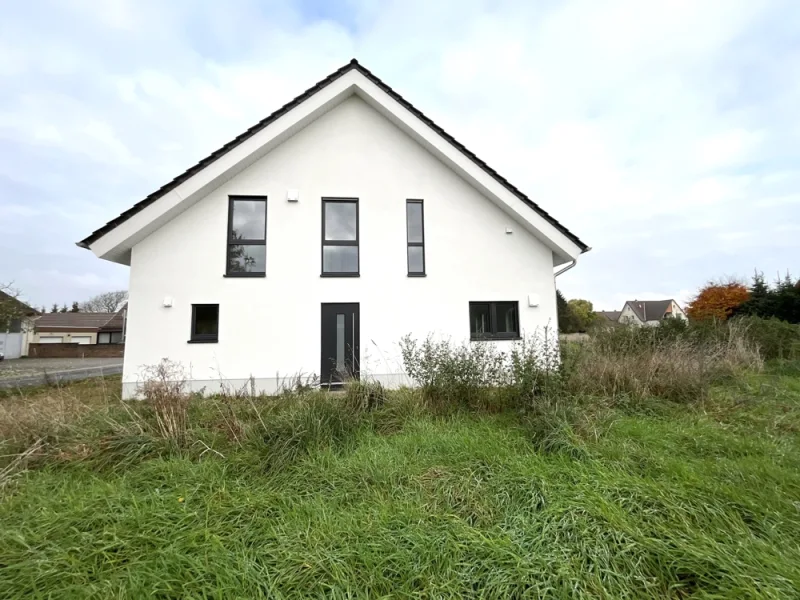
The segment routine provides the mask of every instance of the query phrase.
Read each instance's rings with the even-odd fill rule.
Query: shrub
[[[752,316],[748,317],[737,317],[732,321],[745,328],[747,337],[759,347],[762,356],[766,359],[782,359],[789,360],[800,358],[800,326],[774,318],[763,318]]]
[[[542,337],[531,337],[515,342],[508,352],[500,351],[494,343],[488,342],[455,344],[448,340],[435,340],[429,336],[421,344],[407,335],[401,340],[400,347],[406,373],[419,385],[428,406],[436,410],[450,410],[457,408],[503,409],[509,406],[522,407],[532,402],[534,397],[547,393],[555,393],[559,388],[559,358],[557,345],[546,330]]]

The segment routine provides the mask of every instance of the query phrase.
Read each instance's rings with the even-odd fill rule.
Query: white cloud
[[[558,280],[568,296],[584,296],[608,308],[632,290],[653,290],[656,295],[677,296],[722,272],[750,272],[754,266],[788,268],[799,244],[788,230],[775,230],[800,215],[797,108],[800,104],[800,87],[790,75],[800,64],[787,48],[800,32],[783,17],[790,3],[731,0],[652,2],[575,0],[552,4],[507,1],[488,5],[478,0],[432,2],[353,0],[343,5],[341,19],[313,20],[288,1],[217,3],[136,1],[81,2],[52,5],[52,25],[32,14],[10,15],[0,30],[0,67],[7,98],[0,107],[0,148],[25,149],[25,156],[0,167],[0,174],[47,191],[49,203],[67,212],[76,205],[85,222],[80,232],[71,218],[63,243],[80,238],[233,137],[354,56],[524,191],[593,247],[581,264]],[[54,156],[70,165],[68,174],[53,170]],[[89,270],[98,262],[86,255],[80,267]]]

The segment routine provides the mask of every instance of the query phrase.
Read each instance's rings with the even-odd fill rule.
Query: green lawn
[[[321,597],[516,598],[781,598],[798,597],[800,586],[800,376],[773,370],[715,389],[710,401],[687,407],[660,402],[590,411],[560,433],[560,443],[545,453],[513,414],[436,417],[415,413],[396,427],[360,427],[278,464],[271,461],[267,443],[225,444],[213,427],[186,452],[149,453],[121,463],[73,457],[74,450],[14,476],[0,496],[0,598],[44,597],[273,598]]]

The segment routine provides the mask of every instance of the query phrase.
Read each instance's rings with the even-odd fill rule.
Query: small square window
[[[218,339],[219,313],[219,304],[192,304],[192,317],[190,342],[203,343],[216,343]]]
[[[470,302],[469,306],[470,322],[470,336],[472,340],[501,339],[518,339],[520,335],[518,302]]]

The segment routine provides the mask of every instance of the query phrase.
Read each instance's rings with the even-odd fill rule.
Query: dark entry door
[[[349,378],[359,378],[359,348],[360,344],[359,315],[359,303],[323,303],[321,318],[321,360],[320,381],[322,385],[338,384]]]

